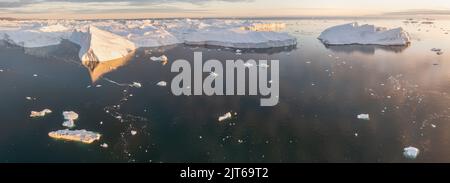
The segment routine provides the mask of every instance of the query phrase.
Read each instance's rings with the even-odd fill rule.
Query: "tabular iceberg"
[[[267,23],[255,21],[233,20],[221,20],[207,19],[203,20],[185,19],[169,19],[167,20],[94,20],[90,21],[86,20],[32,20],[26,21],[4,20],[0,20],[0,39],[6,40],[14,44],[25,47],[42,47],[60,44],[62,40],[66,39],[81,46],[79,54],[80,60],[85,61],[101,62],[115,60],[129,55],[136,49],[140,47],[157,47],[178,44],[205,45],[209,45],[239,48],[267,48],[293,46],[297,44],[296,38],[284,32],[278,32],[286,26],[284,23]]]
[[[318,39],[322,41],[324,44],[331,45],[348,45],[352,44],[373,45],[399,46],[404,45],[408,45],[410,42],[410,38],[408,33],[404,31],[401,27],[393,29],[389,29],[382,27],[378,27],[374,25],[360,25],[357,23],[352,23],[348,24],[340,25],[329,28],[322,32]]]
[[[95,141],[100,139],[101,135],[99,133],[83,130],[69,130],[65,129],[67,130],[61,130],[55,131],[48,133],[49,136],[56,139],[61,139],[65,140],[76,141],[85,143],[89,144]]]

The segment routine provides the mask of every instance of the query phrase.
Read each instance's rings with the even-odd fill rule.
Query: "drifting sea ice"
[[[41,111],[31,111],[30,116],[30,117],[34,118],[39,117],[43,117],[47,114],[49,114],[53,112],[49,109],[45,109]]]
[[[167,82],[163,81],[161,81],[157,83],[157,87],[158,86],[164,87],[167,86]]]
[[[370,120],[370,118],[369,114],[360,114],[356,116],[358,117],[356,118],[363,120]]]
[[[76,113],[72,111],[65,111],[61,114],[63,114],[65,120],[62,125],[63,126],[70,128],[73,128],[75,126],[74,121],[78,119],[79,115]]]
[[[411,146],[409,147],[404,148],[404,150],[403,154],[405,158],[412,159],[416,159],[418,155],[420,152],[420,150],[414,147]]]
[[[232,118],[232,116],[231,112],[229,112],[219,117],[218,120],[220,122],[227,120]]]

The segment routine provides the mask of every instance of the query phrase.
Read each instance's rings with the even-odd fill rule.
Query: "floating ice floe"
[[[370,120],[370,118],[369,114],[360,114],[356,116],[358,117],[356,118],[363,120]]]
[[[331,45],[349,45],[353,44],[372,45],[408,45],[410,42],[410,38],[408,33],[401,28],[389,29],[382,27],[378,27],[374,25],[360,25],[356,22],[347,24],[335,26],[327,29],[321,33],[322,34],[318,37],[324,44]]]
[[[239,20],[216,20],[210,19],[206,20],[180,19],[175,19],[171,20],[73,20],[69,21],[65,20],[40,20],[18,21],[12,20],[0,21],[0,35],[5,35],[0,38],[17,45],[25,47],[41,47],[61,44],[61,40],[69,40],[81,47],[79,56],[82,61],[93,61],[100,62],[118,59],[127,55],[137,48],[142,47],[157,47],[177,44],[208,45],[222,46],[233,48],[266,48],[292,46],[297,44],[296,38],[284,32],[278,32],[287,25],[280,23],[265,23],[257,21]]]
[[[108,148],[108,144],[107,143],[103,143],[99,146],[103,148]]]
[[[154,56],[149,59],[156,62],[161,62],[168,61],[168,60],[167,56],[163,55],[159,57],[154,57]]]
[[[76,141],[89,144],[95,141],[100,139],[101,135],[98,133],[85,130],[72,130],[64,129],[66,130],[61,130],[50,132],[47,134],[51,137],[57,139],[61,139],[65,140]]]
[[[232,118],[232,116],[231,112],[229,112],[219,117],[218,120],[220,122],[227,120]]]
[[[132,130],[131,133],[132,136],[135,136],[137,133],[137,131]]]
[[[31,111],[30,116],[31,118],[42,117],[43,117],[47,114],[49,114],[53,112],[49,109],[45,109],[41,111]]]
[[[412,159],[416,159],[420,152],[420,150],[418,148],[412,147],[411,146],[409,147],[404,148],[404,150],[403,154],[405,158]]]
[[[247,62],[243,64],[245,67],[249,68],[255,66],[251,63]]]
[[[213,77],[218,77],[220,75],[214,72],[211,72],[209,75]]]
[[[65,111],[62,113],[64,117],[64,121],[65,120],[62,125],[69,128],[73,128],[75,125],[74,121],[78,119],[79,115],[76,113],[72,111]]]
[[[130,86],[137,88],[141,88],[142,86],[142,84],[137,82],[133,82]]]
[[[265,68],[269,68],[270,66],[268,64],[262,63],[258,65],[260,66],[258,67]]]
[[[167,82],[163,81],[161,81],[157,83],[157,87],[158,86],[164,87],[167,86]]]

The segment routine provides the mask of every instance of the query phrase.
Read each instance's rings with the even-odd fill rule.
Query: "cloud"
[[[15,1],[7,0],[0,0],[0,9],[5,8],[17,8],[26,6],[31,5],[42,4],[56,2],[79,3],[107,3],[122,2],[127,3],[131,5],[153,5],[157,4],[178,3],[188,3],[200,5],[209,2],[249,2],[254,0],[13,0]]]
[[[427,9],[429,10],[409,10],[405,11],[391,12],[386,13],[383,15],[403,16],[422,15],[450,15],[450,10],[431,10]]]

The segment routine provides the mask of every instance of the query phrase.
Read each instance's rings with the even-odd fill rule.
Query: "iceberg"
[[[94,26],[90,26],[88,32],[81,34],[80,41],[80,46],[81,46],[79,54],[80,59],[84,62],[88,61],[93,62],[101,62],[113,60],[120,58],[125,57],[133,52],[137,47],[130,41],[122,37],[104,30],[99,29]],[[74,38],[71,39],[74,40]]]
[[[100,139],[101,135],[98,133],[85,130],[71,130],[65,129],[67,130],[61,130],[50,132],[47,134],[51,137],[57,139],[61,139],[65,140],[76,141],[89,144],[94,142],[95,141]]]
[[[410,42],[410,38],[408,33],[404,31],[401,27],[393,29],[389,29],[382,27],[378,27],[374,25],[360,25],[357,23],[351,23],[349,24],[340,25],[329,28],[322,32],[318,39],[322,41],[325,45],[349,45],[353,44],[370,45],[378,45],[395,46],[408,45]]]

